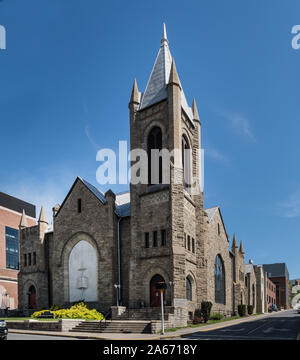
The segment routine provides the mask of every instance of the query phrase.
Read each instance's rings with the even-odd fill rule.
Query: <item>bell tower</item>
[[[198,263],[205,267],[203,236],[205,226],[203,206],[203,195],[201,191],[192,193],[185,179],[199,178],[200,158],[196,155],[200,145],[201,125],[195,100],[190,108],[183,91],[174,60],[171,55],[164,23],[160,47],[154,65],[144,92],[139,92],[137,81],[134,80],[129,106],[130,122],[130,150],[142,149],[147,156],[147,183],[130,183],[131,209],[131,257],[129,282],[130,292],[129,305],[136,307],[141,300],[147,306],[154,307],[159,305],[155,298],[155,292],[151,286],[155,277],[163,278],[167,285],[165,296],[165,304],[193,311],[205,291],[196,281],[203,272],[203,267],[199,274]],[[161,158],[152,166],[155,159],[150,156],[152,150],[164,150],[173,151],[168,162],[161,162]],[[151,182],[154,166],[157,165],[157,182]],[[191,286],[191,299],[187,299],[187,280]],[[167,170],[169,174],[169,182],[160,175]],[[131,160],[131,167],[139,162],[140,158]]]

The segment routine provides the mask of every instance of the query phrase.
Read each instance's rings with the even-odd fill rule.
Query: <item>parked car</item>
[[[0,320],[0,340],[7,340],[8,330],[6,322],[4,320]]]
[[[278,309],[275,304],[272,304],[269,308],[269,312],[273,312],[273,311],[277,312],[278,310]]]

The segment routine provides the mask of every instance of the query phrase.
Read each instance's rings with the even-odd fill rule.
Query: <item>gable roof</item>
[[[92,192],[93,195],[104,204],[106,203],[106,200],[104,194],[94,186],[85,180],[84,181],[81,177],[77,177],[69,191],[55,215],[55,218],[59,213],[60,211],[63,207],[66,201],[69,197],[78,181],[81,181],[90,192]]]
[[[172,59],[171,53],[169,47],[169,43],[167,37],[165,24],[163,24],[163,34],[159,51],[157,56],[151,73],[144,93],[140,97],[141,101],[140,103],[139,110],[146,108],[167,98],[168,95],[167,90],[167,84],[168,86],[171,71]],[[193,117],[194,119],[192,108],[188,104],[181,84],[179,79],[179,84],[181,88],[181,104],[182,108],[188,117],[194,127]]]
[[[223,227],[228,241],[229,241],[229,237],[227,232],[226,229],[223,219],[221,211],[219,206],[218,206],[206,209],[205,210],[206,214],[207,212],[208,218],[208,222],[210,223],[214,217],[217,212],[219,212]]]

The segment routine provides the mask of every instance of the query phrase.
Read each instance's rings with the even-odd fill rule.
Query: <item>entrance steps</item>
[[[97,333],[134,333],[138,334],[145,333],[151,333],[151,321],[125,321],[111,320],[109,321],[84,321],[78,324],[77,326],[70,330],[70,332],[76,332]]]

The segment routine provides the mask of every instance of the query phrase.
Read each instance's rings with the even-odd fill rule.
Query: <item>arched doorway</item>
[[[28,308],[31,309],[35,310],[37,308],[36,303],[36,290],[34,285],[31,285],[29,289],[27,294],[28,296]]]
[[[156,274],[158,275],[153,276],[150,282],[150,307],[157,307],[161,306],[161,297],[160,290],[157,290],[156,288],[156,284],[159,282],[165,282],[164,278],[160,275]],[[166,291],[164,290],[163,295],[163,299],[165,305],[166,303]]]

